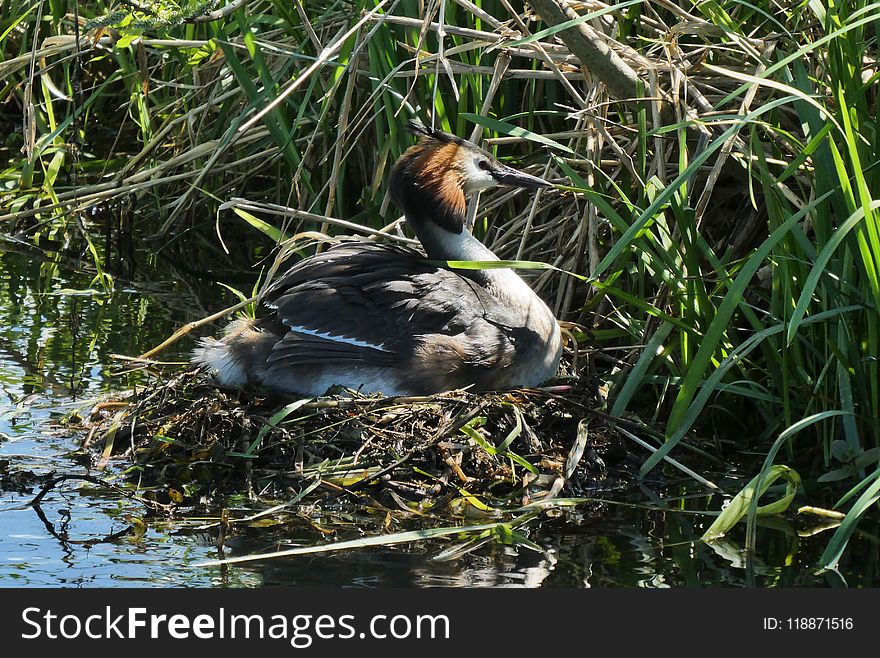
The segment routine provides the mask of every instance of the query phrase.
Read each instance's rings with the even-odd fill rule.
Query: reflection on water
[[[830,535],[798,536],[803,529],[784,522],[760,529],[758,553],[748,561],[742,551],[742,532],[733,532],[729,540],[710,547],[697,540],[712,519],[695,511],[717,508],[717,501],[687,494],[688,482],[669,482],[665,501],[651,501],[647,491],[635,487],[624,494],[635,506],[605,505],[600,518],[579,517],[577,510],[528,529],[543,552],[489,545],[458,559],[444,562],[432,559],[449,544],[434,542],[265,561],[222,569],[218,567],[194,568],[190,565],[224,556],[231,557],[356,537],[324,537],[309,526],[285,526],[284,535],[267,528],[247,528],[226,538],[222,553],[217,546],[217,530],[208,520],[150,523],[144,537],[113,537],[147,512],[137,503],[112,496],[77,480],[62,484],[45,496],[38,510],[26,505],[40,489],[39,479],[50,473],[88,473],[88,461],[76,452],[83,438],[60,428],[57,421],[79,409],[88,409],[100,393],[137,384],[137,373],[119,374],[126,367],[111,354],[138,354],[168,336],[174,328],[223,305],[219,291],[206,284],[199,290],[178,281],[162,285],[120,285],[113,295],[92,289],[89,277],[65,274],[53,264],[30,255],[0,251],[0,586],[152,586],[246,587],[282,585],[379,586],[562,587],[794,586],[840,584],[840,577],[815,576],[812,568]],[[841,563],[841,573],[850,586],[880,585],[876,528],[865,523]],[[191,345],[184,342],[162,358],[182,358]],[[716,474],[717,481],[732,492],[743,484]],[[658,502],[677,511],[647,510]],[[120,475],[109,470],[92,473],[102,478]],[[668,499],[677,490],[682,501]]]

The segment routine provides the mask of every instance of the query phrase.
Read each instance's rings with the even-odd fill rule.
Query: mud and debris
[[[188,371],[98,404],[84,421],[87,431],[83,445],[98,466],[114,461],[160,506],[222,509],[229,494],[244,494],[253,501],[298,500],[299,504],[349,499],[370,507],[411,510],[442,516],[462,514],[469,507],[489,515],[553,497],[599,495],[628,485],[638,468],[621,437],[601,416],[590,412],[600,404],[598,388],[581,383],[538,389],[476,394],[460,391],[424,397],[393,398],[361,396],[350,390],[335,395],[301,400],[261,392],[221,389],[199,372]]]

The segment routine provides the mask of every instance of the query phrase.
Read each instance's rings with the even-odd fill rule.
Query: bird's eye
[[[479,160],[478,163],[478,167],[483,170],[486,171],[491,171],[491,167],[488,161],[484,160]]]

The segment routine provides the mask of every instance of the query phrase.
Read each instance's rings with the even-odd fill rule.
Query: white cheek
[[[476,160],[468,159],[465,163],[465,180],[464,189],[466,193],[470,193],[491,188],[498,185],[497,181],[486,171],[479,167]]]

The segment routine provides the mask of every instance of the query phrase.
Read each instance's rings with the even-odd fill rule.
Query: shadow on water
[[[0,244],[0,586],[114,587],[324,585],[358,587],[401,586],[625,587],[714,586],[821,586],[841,584],[838,576],[815,576],[813,567],[829,536],[782,520],[765,522],[754,559],[746,562],[742,551],[743,533],[737,530],[725,541],[711,547],[697,540],[712,519],[700,511],[717,508],[718,501],[689,490],[690,482],[669,481],[662,501],[652,492],[635,487],[621,494],[629,505],[607,504],[599,519],[571,510],[529,528],[529,537],[543,549],[539,552],[491,544],[450,562],[433,559],[447,545],[431,542],[264,561],[233,567],[190,567],[198,562],[328,542],[324,534],[305,522],[298,528],[247,528],[230,535],[219,550],[217,527],[204,519],[148,520],[142,534],[128,530],[147,514],[140,503],[111,494],[87,481],[67,481],[49,491],[36,509],[28,504],[52,474],[89,474],[105,479],[121,475],[114,464],[99,472],[77,451],[83,439],[60,425],[67,415],[88,410],[102,393],[137,386],[139,375],[112,358],[113,354],[138,354],[166,338],[179,324],[202,317],[230,300],[209,278],[185,284],[172,274],[159,283],[119,284],[113,294],[92,288],[89,277],[32,254],[3,250]],[[841,572],[850,586],[878,585],[877,528],[865,525],[841,562]],[[193,344],[184,341],[162,355],[165,360],[182,360]],[[744,481],[717,473],[715,479],[730,492],[738,490]]]

